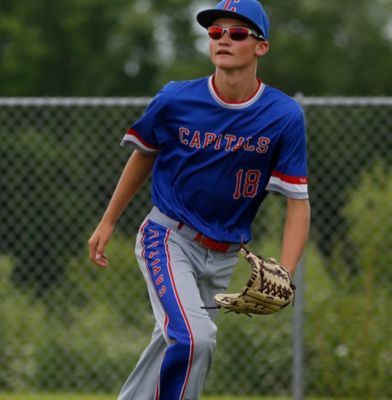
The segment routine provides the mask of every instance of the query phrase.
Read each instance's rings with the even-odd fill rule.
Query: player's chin
[[[233,56],[217,56],[212,59],[213,64],[219,69],[228,70],[234,69],[236,66],[236,65],[232,57]]]

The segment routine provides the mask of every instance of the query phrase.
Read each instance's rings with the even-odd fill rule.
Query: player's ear
[[[257,43],[256,52],[256,56],[259,57],[260,57],[266,54],[269,50],[269,42],[265,40],[261,41],[260,39]]]

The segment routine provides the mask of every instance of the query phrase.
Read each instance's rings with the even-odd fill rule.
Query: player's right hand
[[[109,224],[101,222],[96,229],[90,238],[88,242],[89,246],[89,258],[93,263],[102,268],[106,268],[109,267],[109,262],[107,254],[104,252],[105,248],[111,237],[114,230],[114,225]]]

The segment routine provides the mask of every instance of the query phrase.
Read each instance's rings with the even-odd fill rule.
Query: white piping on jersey
[[[135,136],[135,135],[127,133],[123,139],[122,143],[120,143],[124,146],[126,146],[131,148],[135,148],[135,147],[141,150],[142,152],[152,154],[159,152],[159,150],[148,147],[142,143],[140,139]]]
[[[308,198],[308,184],[294,184],[286,182],[281,179],[277,177],[271,176],[266,188],[266,190],[270,191],[279,192],[285,195],[292,195],[288,197],[291,197],[300,199],[304,199]]]
[[[242,109],[248,107],[253,104],[259,99],[263,92],[265,88],[265,84],[261,82],[257,91],[250,99],[244,102],[238,103],[233,103],[227,102],[220,98],[214,87],[213,80],[214,75],[213,75],[209,77],[208,82],[208,87],[211,94],[215,101],[222,106],[226,108],[233,109]]]

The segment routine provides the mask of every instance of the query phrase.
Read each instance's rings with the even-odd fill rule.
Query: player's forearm
[[[298,263],[304,249],[308,237],[310,222],[310,205],[308,200],[301,200],[287,199],[287,209],[284,230],[280,263],[284,266],[293,274]]]
[[[136,150],[135,150],[130,157],[126,165],[118,182],[109,204],[102,218],[101,222],[114,225],[117,221],[122,213],[138,191],[150,174],[155,160],[155,156],[145,155]]]

